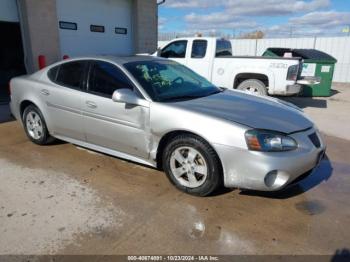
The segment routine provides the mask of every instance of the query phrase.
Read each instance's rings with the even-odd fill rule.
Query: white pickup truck
[[[204,77],[216,85],[220,87],[237,89],[256,94],[263,95],[279,95],[283,96],[296,95],[300,93],[302,84],[316,84],[316,79],[301,79],[302,62],[302,58],[279,58],[263,57],[241,56],[232,56],[232,49],[231,42],[227,40],[210,37],[196,37],[194,38],[179,38],[171,41],[164,47],[158,50],[155,55],[174,60],[190,68]]]

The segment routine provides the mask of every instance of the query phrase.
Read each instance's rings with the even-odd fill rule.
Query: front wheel
[[[237,89],[251,94],[263,96],[267,96],[267,89],[265,85],[262,81],[255,79],[249,79],[244,81],[238,85]]]
[[[180,135],[171,141],[165,148],[163,156],[163,167],[170,181],[180,190],[189,194],[200,196],[206,196],[211,194],[220,186],[222,175],[220,162],[218,157],[210,145],[198,137],[190,135]]]

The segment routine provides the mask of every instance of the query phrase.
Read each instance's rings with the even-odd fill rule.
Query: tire
[[[22,119],[24,128],[27,136],[33,143],[40,145],[46,145],[52,143],[55,139],[51,136],[50,135],[47,128],[45,120],[41,112],[37,107],[33,105],[29,105],[24,110]]]
[[[219,158],[216,153],[210,145],[202,139],[193,135],[179,135],[172,140],[165,148],[163,155],[163,169],[171,183],[175,185],[179,190],[192,195],[204,197],[210,195],[222,185],[222,170]]]
[[[248,79],[239,84],[237,88],[239,90],[244,91],[248,93],[254,94],[262,96],[267,96],[268,92],[267,91],[266,85],[260,80],[254,79]]]

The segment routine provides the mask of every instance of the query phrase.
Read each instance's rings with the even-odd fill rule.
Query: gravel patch
[[[68,245],[73,243],[82,234],[97,234],[106,230],[113,230],[122,227],[125,216],[125,212],[108,201],[100,199],[97,191],[63,173],[48,170],[27,168],[16,165],[4,159],[0,159],[0,250],[0,254],[19,254],[29,255],[53,254]]]

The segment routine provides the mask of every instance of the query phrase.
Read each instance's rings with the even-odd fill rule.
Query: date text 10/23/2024
[[[213,256],[209,256],[203,255],[205,256],[128,256],[128,261],[190,261],[188,262],[197,261],[219,261],[219,257]]]

